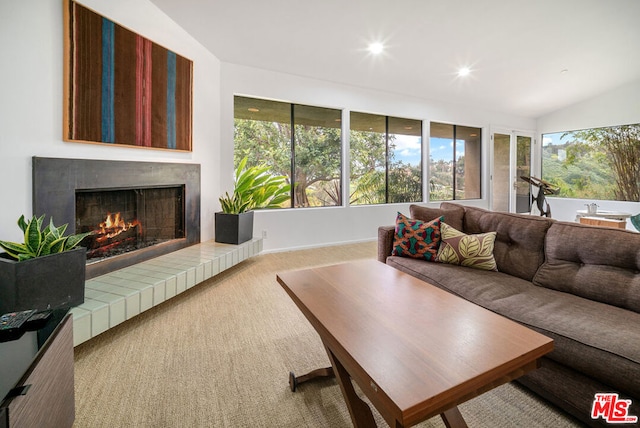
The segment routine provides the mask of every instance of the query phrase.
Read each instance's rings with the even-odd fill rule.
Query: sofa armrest
[[[386,264],[386,258],[391,255],[393,247],[394,235],[395,230],[395,226],[380,226],[378,229],[378,261]]]

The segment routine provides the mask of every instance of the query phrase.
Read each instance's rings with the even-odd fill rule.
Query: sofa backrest
[[[567,222],[557,222],[552,225],[547,233],[545,248],[546,260],[535,275],[533,282],[537,285],[570,293],[593,300],[640,312],[640,234],[632,231],[609,228],[596,227]]]
[[[442,216],[444,217],[444,222],[455,228],[455,229],[462,230],[465,211],[464,207],[460,205],[451,203],[442,203],[439,209],[420,205],[410,205],[410,217],[413,219],[419,220],[427,222]]]
[[[537,271],[544,261],[544,245],[546,232],[555,220],[544,217],[490,211],[479,208],[465,206],[464,225],[463,232],[470,234],[484,233],[493,231],[497,232],[494,248],[494,256],[499,271],[530,281],[534,278]]]

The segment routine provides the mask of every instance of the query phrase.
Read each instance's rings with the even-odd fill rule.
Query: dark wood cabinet
[[[75,417],[74,381],[73,324],[72,316],[65,311],[56,311],[46,325],[35,331],[27,331],[18,339],[8,342],[0,343],[0,358],[13,366],[5,369],[19,380],[7,391],[2,391],[4,398],[0,405],[0,427],[72,427]]]

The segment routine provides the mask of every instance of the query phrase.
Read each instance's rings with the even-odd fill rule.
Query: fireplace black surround
[[[46,214],[46,224],[52,216],[56,225],[68,223],[68,233],[76,233],[76,193],[89,191],[96,192],[123,189],[146,189],[176,187],[183,187],[184,219],[184,236],[170,241],[96,261],[91,261],[87,264],[86,275],[87,279],[198,243],[200,239],[200,164],[194,164],[76,159],[32,157],[33,185],[33,213],[37,215]]]

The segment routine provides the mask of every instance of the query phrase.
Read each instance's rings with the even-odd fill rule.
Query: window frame
[[[356,203],[349,201],[349,205],[358,206],[369,206],[399,203],[420,203],[425,201],[424,184],[425,173],[424,164],[424,154],[425,150],[424,137],[424,120],[358,111],[348,110],[349,116],[349,159],[349,185],[354,184],[351,173],[352,155],[352,147],[351,142],[352,132],[366,132],[353,128],[353,114],[358,115],[376,117],[384,120],[384,133],[376,132],[383,135],[385,148],[384,157],[384,201],[376,203]],[[418,187],[419,196],[416,200],[402,201],[392,201],[390,196],[393,192],[390,188],[390,172],[392,172],[390,138],[391,135],[402,135],[418,137],[420,146],[419,165],[420,183]],[[409,123],[413,122],[421,127],[417,133],[402,134],[395,132],[391,132],[390,122],[395,120]],[[408,166],[412,166],[409,162]]]
[[[603,200],[623,202],[640,202],[640,184],[636,181],[640,173],[640,162],[633,161],[640,157],[640,122],[635,123],[601,126],[563,131],[541,132],[540,157],[540,175],[542,179],[549,182],[558,188],[558,197],[567,199],[588,200]],[[549,164],[554,155],[563,158],[556,161],[560,167],[568,169],[564,175],[545,175],[545,165],[550,170],[554,164]],[[591,167],[603,163],[606,167],[597,169]],[[544,142],[547,138],[552,141],[551,145]],[[568,141],[561,143],[563,137],[568,137]],[[608,180],[610,184],[602,186]],[[571,177],[571,181],[564,180]]]
[[[288,176],[291,183],[289,206],[280,209],[301,208],[326,208],[343,206],[344,202],[343,191],[343,178],[344,174],[343,157],[345,144],[344,143],[344,133],[342,127],[342,118],[343,110],[338,108],[318,106],[271,99],[234,94],[234,159],[236,156],[236,144],[235,133],[238,119],[261,121],[257,119],[237,116],[236,101],[239,97],[249,102],[254,101],[261,104],[268,103],[281,104],[287,107],[288,111],[287,117],[288,123],[281,120],[272,120],[267,117],[266,122],[279,123],[288,127],[290,135],[288,138],[290,164],[288,166]],[[302,206],[296,206],[296,174],[299,167],[296,163],[297,158],[296,153],[297,144],[296,137],[296,128],[299,124],[296,120],[296,107],[301,107],[313,109],[322,109],[335,114],[338,125],[332,128],[339,130],[339,153],[336,155],[339,160],[337,169],[338,177],[333,179],[337,184],[336,195],[338,200],[335,204]],[[234,168],[236,164],[236,159],[234,161]]]
[[[427,184],[428,202],[439,201],[437,202],[454,201],[481,200],[483,197],[483,188],[482,183],[483,175],[483,155],[484,151],[483,142],[483,127],[443,122],[429,121],[429,145],[427,173],[429,180]],[[469,146],[467,140],[458,139],[458,127],[472,129],[476,131],[477,135],[471,135],[477,138],[477,147],[475,151],[477,155],[478,182],[477,187],[478,196],[472,197],[458,198],[457,195],[460,191],[466,191],[466,177],[465,180],[465,188],[461,190],[458,187],[458,174],[457,172],[459,161],[457,157],[459,140],[464,142],[464,161],[467,162],[467,158]],[[451,199],[433,199],[431,190],[432,170],[432,142],[434,138],[449,139],[452,144],[452,158],[450,162],[451,168]],[[451,138],[445,137],[434,137],[433,127],[435,123],[436,126],[452,126],[452,134]]]

